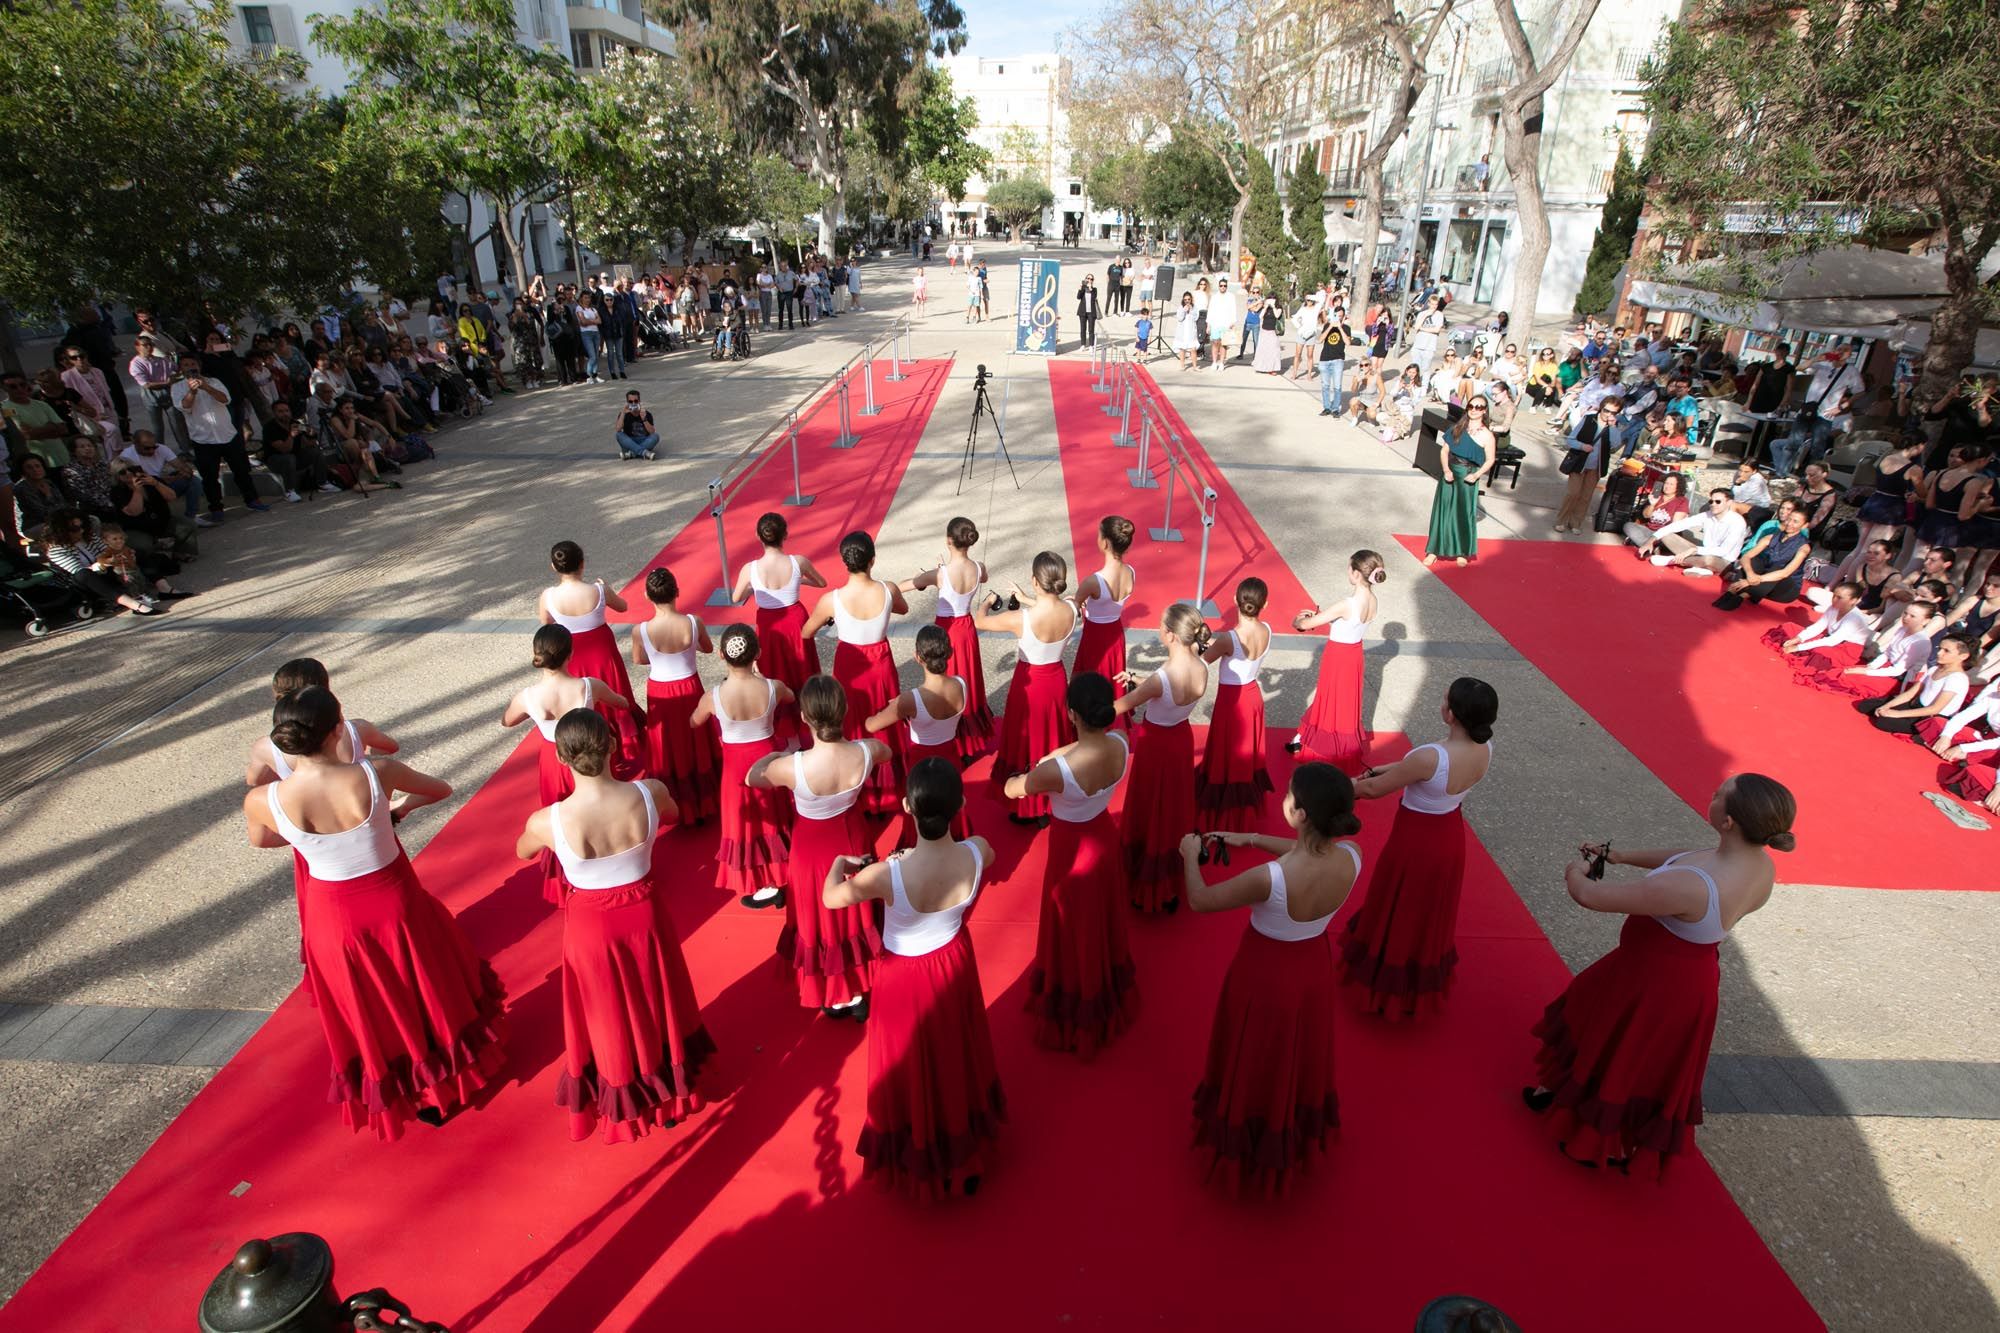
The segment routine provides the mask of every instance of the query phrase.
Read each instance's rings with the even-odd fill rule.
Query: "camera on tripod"
[[[983,364],[978,364],[976,368],[975,387],[984,387],[988,378],[988,372],[987,367]]]

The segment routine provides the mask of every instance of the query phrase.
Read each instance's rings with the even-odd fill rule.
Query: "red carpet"
[[[1156,542],[1149,534],[1164,519],[1169,473],[1166,451],[1155,435],[1148,468],[1159,481],[1159,490],[1131,490],[1124,473],[1138,464],[1138,449],[1120,449],[1110,443],[1120,422],[1101,413],[1107,397],[1093,393],[1090,365],[1084,361],[1051,361],[1049,371],[1077,572],[1094,573],[1101,565],[1096,545],[1098,521],[1107,514],[1124,514],[1140,528],[1127,559],[1138,575],[1126,616],[1127,628],[1155,628],[1164,609],[1176,600],[1193,600],[1200,563],[1202,527],[1188,481],[1184,478],[1172,498],[1173,522],[1183,535],[1182,542]],[[1266,618],[1276,626],[1315,604],[1267,534],[1146,371],[1138,371],[1140,381],[1178,432],[1190,457],[1217,492],[1217,519],[1211,534],[1204,595],[1215,603],[1225,624],[1232,619],[1231,592],[1238,581],[1251,575],[1264,579],[1270,590]],[[1139,423],[1136,405],[1132,429],[1137,439]]]
[[[1203,1189],[1190,1151],[1190,1102],[1217,988],[1243,925],[1242,915],[1133,922],[1143,1010],[1137,1026],[1089,1066],[1031,1047],[1020,1006],[1033,945],[1041,850],[981,797],[974,819],[998,844],[1000,870],[972,921],[1011,1117],[980,1198],[926,1209],[861,1183],[854,1151],[865,1096],[863,1031],[805,1015],[770,960],[777,920],[739,908],[707,885],[713,832],[672,832],[657,857],[719,1056],[704,1089],[719,1100],[679,1128],[621,1148],[570,1143],[552,1097],[559,1055],[558,924],[507,850],[535,795],[534,765],[516,753],[421,854],[418,868],[496,964],[513,997],[509,1082],[449,1124],[386,1146],[345,1132],[323,1102],[325,1053],[310,1010],[294,996],[197,1098],[3,1312],[0,1330],[101,1330],[187,1326],[203,1287],[244,1238],[300,1228],[331,1239],[343,1291],[381,1284],[450,1328],[572,1333],[730,1319],[747,1327],[992,1328],[1407,1328],[1427,1299],[1444,1292],[1480,1292],[1531,1329],[1716,1328],[1716,1292],[1726,1292],[1729,1326],[1788,1331],[1822,1326],[1699,1157],[1658,1187],[1565,1164],[1515,1098],[1532,1056],[1528,1027],[1567,974],[1482,847],[1471,850],[1460,932],[1461,980],[1437,1022],[1389,1025],[1343,1013],[1340,1042],[1343,1136],[1323,1170],[1280,1205],[1240,1205]],[[1369,808],[1364,847],[1378,849],[1394,812],[1385,804]],[[1289,765],[1273,732],[1272,766],[1281,783]]]
[[[1714,787],[1733,771],[1759,771],[1786,783],[1799,802],[1798,851],[1775,858],[1784,882],[1872,888],[1995,889],[1987,835],[1956,828],[1920,796],[1935,787],[1936,758],[1904,738],[1877,733],[1842,699],[1792,685],[1789,668],[1758,640],[1785,612],[1803,619],[1802,605],[1721,613],[1709,606],[1720,590],[1716,579],[1695,580],[1637,561],[1628,548],[1538,541],[1481,541],[1479,559],[1463,569],[1441,563],[1434,570],[1453,591],[1694,809],[1705,812]],[[1420,556],[1422,537],[1397,539]]]

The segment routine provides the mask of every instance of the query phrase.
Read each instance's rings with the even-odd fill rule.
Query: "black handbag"
[[[1559,463],[1559,471],[1565,475],[1575,475],[1581,473],[1591,450],[1587,448],[1569,448]]]

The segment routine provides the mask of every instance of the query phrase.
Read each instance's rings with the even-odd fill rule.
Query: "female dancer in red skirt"
[[[689,719],[691,727],[704,728],[712,716],[717,724],[721,761],[716,886],[738,894],[743,906],[756,909],[784,907],[793,811],[784,791],[747,788],[745,780],[756,763],[776,750],[775,725],[779,710],[793,700],[789,688],[758,673],[760,638],[749,626],[732,625],[720,636],[720,655],[728,672],[725,680],[704,696]]]
[[[1195,1147],[1205,1152],[1210,1180],[1220,1178],[1244,1193],[1279,1194],[1327,1148],[1328,1136],[1338,1128],[1335,1052],[1335,967],[1325,931],[1360,876],[1361,852],[1347,838],[1360,829],[1350,779],[1329,764],[1305,763],[1295,769],[1281,811],[1295,838],[1239,832],[1206,835],[1207,840],[1263,850],[1279,858],[1212,886],[1205,884],[1198,863],[1204,838],[1190,833],[1181,844],[1185,888],[1191,909],[1202,913],[1249,907],[1249,920],[1222,986],[1209,1039],[1204,1074],[1194,1093]]]
[[[308,979],[332,1059],[332,1099],[350,1129],[368,1125],[381,1139],[396,1139],[412,1116],[436,1125],[468,1100],[504,1062],[503,991],[491,968],[478,956],[447,909],[425,891],[398,840],[391,821],[391,794],[403,812],[445,798],[451,787],[393,760],[343,763],[336,752],[342,731],[339,702],[325,689],[310,685],[278,701],[270,740],[294,768],[291,776],[245,794],[244,809],[251,846],[297,848],[308,864],[304,933]]]
[[[819,1009],[829,1017],[866,1021],[871,977],[883,947],[872,909],[856,906],[831,911],[821,893],[836,857],[868,855],[872,842],[858,803],[873,768],[890,761],[889,749],[881,740],[844,740],[848,695],[830,675],[809,678],[799,696],[800,715],[815,739],[810,750],[760,759],[744,780],[753,788],[788,788],[796,811],[790,852],[786,923],[778,945],[778,955],[795,975],[802,1006]]]
[[[858,1146],[865,1173],[920,1198],[976,1194],[1005,1109],[972,940],[965,922],[994,853],[985,839],[952,840],[950,830],[960,817],[965,796],[957,762],[936,756],[919,759],[910,770],[906,808],[917,825],[918,843],[883,864],[848,855],[834,858],[821,892],[827,911],[868,910],[883,902],[882,945],[870,1001],[867,1111]]]
[[[1859,663],[1864,648],[1872,633],[1868,616],[1857,608],[1863,591],[1857,583],[1843,582],[1833,585],[1826,606],[1812,623],[1802,625],[1793,621],[1766,631],[1761,640],[1783,656],[1794,672],[1795,683],[1809,683],[1821,674],[1833,674]]]
[[[1299,612],[1292,624],[1299,632],[1327,624],[1329,644],[1323,649],[1315,692],[1293,740],[1286,746],[1288,753],[1305,753],[1326,759],[1344,770],[1362,767],[1368,742],[1361,724],[1364,667],[1361,643],[1365,629],[1378,611],[1374,589],[1387,579],[1381,556],[1371,550],[1359,550],[1350,559],[1349,596],[1311,612]]]
[[[787,554],[783,549],[789,533],[785,518],[774,511],[759,516],[755,533],[763,548],[759,558],[742,566],[732,594],[736,603],[755,600],[755,624],[761,646],[761,663],[764,674],[788,688],[794,698],[806,679],[820,672],[818,649],[811,636],[800,636],[808,614],[800,602],[801,587],[825,588],[828,583],[807,558]],[[780,736],[786,741],[806,742],[792,701],[788,700],[780,719]]]
[[[500,721],[508,729],[532,721],[536,736],[540,809],[568,796],[574,790],[571,769],[558,758],[554,741],[557,720],[575,708],[631,710],[633,703],[599,678],[571,675],[573,635],[561,625],[551,624],[540,627],[533,636],[531,664],[541,673],[538,679],[511,698]],[[549,903],[560,905],[565,889],[558,860],[551,854],[541,858],[543,895]]]
[[[1202,824],[1212,829],[1246,830],[1261,815],[1274,788],[1265,759],[1265,704],[1258,677],[1271,641],[1271,630],[1260,618],[1269,594],[1265,582],[1253,577],[1240,581],[1235,591],[1237,619],[1233,628],[1215,637],[1203,654],[1204,660],[1217,664],[1217,692],[1196,785],[1196,800]]]
[[[1135,538],[1136,526],[1131,520],[1114,515],[1101,519],[1096,543],[1105,561],[1099,572],[1082,578],[1072,597],[1084,624],[1074,665],[1075,673],[1097,672],[1113,682],[1115,695],[1125,692],[1121,678],[1126,670],[1123,612],[1135,586],[1136,572],[1122,559]]]
[[[554,1101],[568,1112],[571,1139],[581,1142],[601,1126],[605,1142],[630,1142],[657,1126],[670,1128],[702,1105],[694,1085],[701,1063],[715,1051],[700,1015],[673,922],[653,881],[653,845],[663,823],[675,819],[674,798],[657,779],[623,783],[607,775],[613,736],[597,712],[580,707],[565,714],[556,725],[556,751],[574,774],[574,794],[531,815],[517,843],[517,856],[556,855],[571,891],[564,903],[562,995],[565,1058]]]
[[[652,619],[635,624],[632,635],[632,661],[648,669],[646,723],[647,773],[664,783],[673,796],[683,822],[697,825],[716,814],[720,763],[719,747],[712,729],[692,726],[689,720],[705,695],[697,672],[697,655],[714,651],[708,630],[698,618],[681,613],[677,607],[678,583],[671,570],[655,568],[646,575],[646,593],[655,610]]]
[[[979,531],[970,518],[952,517],[946,528],[948,549],[937,569],[924,571],[898,586],[906,593],[935,586],[938,596],[935,623],[949,635],[951,654],[947,674],[960,678],[969,692],[966,707],[958,722],[955,741],[960,756],[966,763],[989,748],[996,721],[988,703],[981,648],[970,608],[978,588],[988,578],[985,565],[971,558],[969,552],[979,539]]]
[[[866,736],[866,721],[895,699],[901,686],[887,634],[891,614],[907,614],[908,607],[896,585],[874,579],[875,545],[868,533],[857,531],[842,537],[839,554],[848,573],[847,583],[818,601],[801,634],[809,640],[829,621],[835,625],[838,643],[831,673],[847,691],[846,727],[848,740]],[[890,748],[887,760],[873,767],[859,802],[863,814],[874,819],[890,819],[899,812],[902,782],[899,753]]]
[[[1996,798],[1996,770],[2000,768],[2000,680],[1985,685],[1962,710],[1946,718],[1928,718],[1918,723],[1916,736],[1944,761],[1938,772],[1938,784],[1968,802],[1983,804],[1988,811],[2000,811],[2000,798]]]
[[[998,794],[1016,799],[1009,817],[1015,823],[1047,824],[1050,812],[1050,800],[1040,792],[1016,797],[1011,779],[1030,770],[1053,751],[1076,739],[1065,703],[1064,646],[1077,621],[1075,608],[1062,597],[1067,578],[1067,563],[1053,551],[1037,553],[1032,568],[1036,591],[1019,610],[1002,612],[997,594],[974,620],[979,630],[1016,634],[1017,659],[1001,719],[1000,742],[991,778]],[[1016,599],[1024,596],[1017,585],[1009,584]]]
[[[1355,784],[1357,797],[1371,799],[1402,792],[1391,834],[1371,874],[1362,906],[1347,922],[1340,941],[1342,982],[1359,990],[1368,1012],[1405,1017],[1437,1011],[1450,987],[1456,963],[1455,930],[1464,872],[1466,840],[1461,804],[1467,793],[1487,774],[1491,759],[1491,736],[1498,709],[1497,692],[1484,681],[1462,676],[1451,683],[1441,715],[1449,731],[1445,741],[1417,747],[1393,765],[1366,773]]]
[[[1176,602],[1164,614],[1159,638],[1169,654],[1166,665],[1117,699],[1114,710],[1121,716],[1143,706],[1143,725],[1136,729],[1131,781],[1121,821],[1125,842],[1127,886],[1133,906],[1146,913],[1177,911],[1182,878],[1177,849],[1181,837],[1195,824],[1194,751],[1189,716],[1206,692],[1208,668],[1202,655],[1210,645],[1212,631],[1190,603]]]
[[[606,622],[606,609],[622,612],[628,608],[620,594],[607,588],[602,580],[584,582],[584,552],[574,541],[560,541],[551,548],[551,564],[560,579],[555,587],[543,590],[536,605],[541,623],[559,625],[571,632],[573,644],[568,663],[570,675],[596,678],[629,703],[633,692],[615,636]],[[601,698],[594,704],[613,728],[619,742],[613,765],[619,777],[633,777],[644,771],[643,719],[634,707],[615,709]]]
[[[902,693],[866,721],[869,734],[888,733],[891,743],[900,750],[901,766],[906,773],[925,758],[942,758],[962,767],[957,734],[967,713],[971,694],[964,679],[948,674],[954,648],[946,631],[935,625],[921,627],[915,639],[915,655],[923,669],[923,679],[916,688]],[[973,836],[962,800],[950,830],[952,838],[961,840]]]
[[[1075,1052],[1087,1059],[1132,1023],[1137,1011],[1135,972],[1127,942],[1122,902],[1126,898],[1124,847],[1107,807],[1128,769],[1129,753],[1123,736],[1106,732],[1116,718],[1110,681],[1089,672],[1070,681],[1066,697],[1067,715],[1077,740],[1052,753],[1031,772],[1008,779],[1005,795],[1017,800],[1034,793],[1046,798],[1052,816],[1039,915],[1037,951],[1031,971],[1027,1006],[1038,1045]]]
[[[1593,879],[1583,858],[1566,867],[1569,895],[1584,908],[1627,915],[1617,948],[1576,976],[1534,1029],[1542,1044],[1538,1059],[1539,1084],[1521,1094],[1566,1154],[1586,1166],[1605,1162],[1657,1174],[1687,1146],[1690,1130],[1702,1121],[1701,1091],[1718,1011],[1720,943],[1740,920],[1764,905],[1772,891],[1776,869],[1765,848],[1791,851],[1796,803],[1787,789],[1766,776],[1745,773],[1726,780],[1713,796],[1707,817],[1719,836],[1715,848],[1676,851],[1612,851],[1606,861],[1648,869],[1645,878],[1617,884]]]

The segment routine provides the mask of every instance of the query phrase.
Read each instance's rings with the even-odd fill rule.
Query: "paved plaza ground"
[[[632,372],[665,437],[658,462],[618,462],[610,434],[625,383],[523,394],[438,437],[439,460],[410,467],[403,492],[232,514],[184,580],[202,594],[163,617],[6,642],[0,765],[0,1153],[0,1295],[19,1288],[299,981],[289,859],[246,846],[240,813],[243,752],[265,723],[271,668],[308,653],[327,662],[346,707],[396,735],[414,764],[454,783],[455,796],[402,829],[413,855],[478,791],[520,740],[496,721],[520,683],[551,541],[581,540],[594,573],[621,585],[702,511],[716,470],[908,309],[909,260],[869,264],[865,311],[805,331],[763,335],[750,362],[714,365],[699,351],[639,362]],[[1754,1229],[1827,1324],[1839,1330],[2000,1328],[2000,974],[2000,880],[1984,835],[1954,884],[1838,887],[1789,882],[1724,945],[1721,1019],[1700,1146]],[[1348,552],[1373,546],[1390,564],[1368,652],[1369,726],[1429,740],[1446,683],[1464,673],[1492,681],[1503,700],[1494,768],[1465,810],[1472,828],[1564,962],[1576,970],[1609,949],[1620,922],[1575,908],[1560,875],[1578,842],[1608,836],[1629,846],[1694,846],[1709,830],[1686,801],[1396,538],[1425,531],[1433,487],[1399,444],[1318,416],[1317,386],[1229,370],[1185,374],[1163,358],[1150,367],[1165,395],[1306,588],[1329,599],[1343,591]],[[967,327],[941,263],[911,350],[951,370],[877,535],[880,572],[900,577],[935,559],[946,518],[970,514],[995,577],[1022,580],[1037,549],[1073,554],[1067,486],[1046,361],[1012,354],[1012,319]],[[1524,480],[1488,496],[1481,540],[1569,541],[1548,533],[1558,479],[1547,433],[1524,416],[1514,435],[1530,452]],[[976,364],[992,369],[1019,491],[988,455],[956,495]],[[1317,640],[1287,635],[1271,653],[1264,679],[1273,727],[1290,732],[1311,689]],[[1851,839],[1866,841],[1883,794],[1857,764],[1842,819]],[[1132,492],[1116,473],[1102,478],[1102,509],[1157,523],[1160,492]],[[1066,310],[1080,264],[1101,273],[1109,250],[1062,251]],[[997,692],[1014,657],[1009,641],[988,637],[986,669]],[[1011,254],[992,248],[996,315],[1010,305]],[[1683,706],[1699,726],[1705,694],[1737,683],[1693,680]],[[1547,1282],[1564,1283],[1561,1236],[1547,1237]],[[1674,1251],[1630,1254],[1633,1268],[1674,1269]],[[1566,588],[1547,587],[1538,613],[1562,621]],[[1605,1311],[1602,1327],[1652,1327],[1631,1309]],[[1157,659],[1152,625],[1129,639],[1142,663]],[[1172,1311],[1142,1310],[1130,1325],[1173,1326]],[[1714,1328],[1729,1328],[1729,1292],[1716,1291]],[[1369,1148],[1349,1135],[1328,1164]],[[1129,343],[1130,318],[1111,318],[1108,333]],[[180,1311],[144,1326],[184,1327]],[[1065,320],[1065,360],[1080,358]]]

